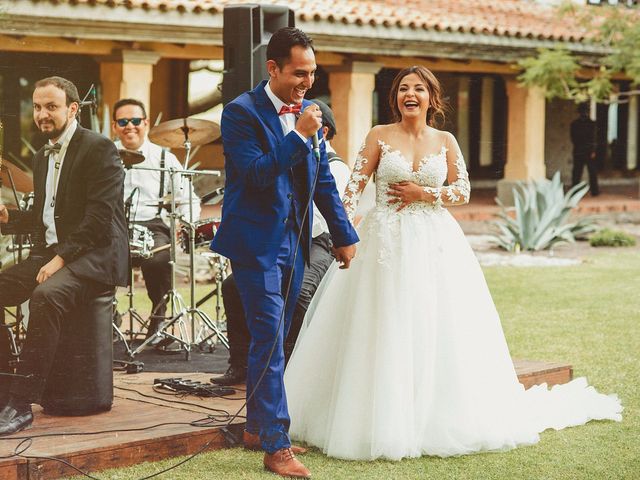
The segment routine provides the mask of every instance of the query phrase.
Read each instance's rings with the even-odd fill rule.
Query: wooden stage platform
[[[76,471],[51,457],[62,459],[87,472],[95,472],[109,468],[120,467],[195,453],[201,450],[213,450],[232,446],[231,437],[225,432],[230,431],[240,440],[245,417],[237,417],[229,428],[224,428],[226,412],[233,415],[244,405],[244,391],[240,390],[234,395],[223,398],[200,398],[193,396],[178,397],[155,392],[152,385],[155,378],[178,377],[208,383],[211,374],[173,374],[150,372],[128,375],[123,372],[114,372],[114,403],[111,411],[84,417],[60,417],[45,415],[38,405],[34,407],[35,420],[32,428],[8,437],[0,437],[0,480],[48,480],[75,475]],[[515,360],[515,364],[519,379],[526,387],[545,382],[551,385],[570,381],[573,368],[568,364]],[[21,450],[22,456],[12,456],[16,450]],[[89,435],[88,432],[106,432]],[[202,426],[193,426],[193,421]]]

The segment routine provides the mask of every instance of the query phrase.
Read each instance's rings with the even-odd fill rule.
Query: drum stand
[[[189,341],[185,323],[183,316],[187,309],[186,305],[180,294],[176,288],[175,276],[176,270],[176,220],[179,216],[176,214],[175,187],[175,176],[178,172],[175,168],[164,169],[141,167],[132,167],[132,168],[156,171],[163,170],[169,173],[171,184],[171,192],[170,197],[171,201],[170,224],[170,245],[171,287],[169,291],[165,294],[161,302],[170,305],[170,312],[171,316],[166,318],[160,325],[159,329],[143,341],[137,348],[128,351],[129,357],[133,357],[145,349],[151,343],[155,343],[156,339],[160,338],[164,340],[161,344],[168,340],[177,342],[185,351],[187,360],[190,360],[190,355],[191,345]],[[178,336],[174,335],[176,325],[178,328]],[[154,310],[151,314],[151,318],[158,313]],[[167,331],[171,328],[171,332]]]
[[[5,308],[0,308],[0,329],[6,329],[6,333],[8,337],[8,359],[9,365],[14,365],[20,362],[20,355],[22,347],[20,339],[23,337],[26,330],[26,325],[24,321],[25,316],[21,305],[15,307],[15,314]],[[15,235],[13,245],[7,248],[7,251],[14,253],[14,259],[17,264],[23,262],[23,250],[30,250],[31,246],[29,235],[19,234]],[[34,196],[33,192],[23,195],[20,200],[11,171],[7,169],[7,173],[10,183],[15,202],[19,210],[24,211],[33,209],[33,204]],[[6,315],[13,317],[13,321],[6,323]],[[4,365],[0,365],[0,372],[3,371]]]
[[[189,308],[184,312],[191,320],[191,335],[192,345],[202,345],[202,343],[207,342],[212,338],[216,337],[224,347],[229,348],[229,341],[220,328],[217,321],[215,322],[203,311],[199,309],[196,303],[195,290],[196,281],[195,276],[195,246],[196,230],[194,221],[185,222],[183,218],[183,223],[185,223],[187,228],[189,241],[189,290],[190,296]],[[203,170],[184,170],[180,174],[186,176],[189,181],[189,190],[188,197],[190,200],[193,195],[193,175],[212,174],[219,175],[219,172]],[[193,220],[193,205],[189,201],[189,219]],[[196,317],[201,321],[201,328],[196,331]],[[200,338],[207,330],[212,332],[204,339]],[[219,311],[216,319],[219,320]],[[186,146],[187,150],[187,158],[189,150]]]
[[[133,258],[130,247],[128,257],[130,277],[126,295],[128,299],[128,308],[121,316],[128,315],[129,323],[129,331],[122,332],[116,323],[112,321],[112,327],[115,335],[123,342],[127,355],[132,356],[131,344],[135,338],[136,334],[134,330],[134,320],[140,325],[144,327],[148,324],[135,308],[133,300],[134,294],[134,283],[135,277],[132,262]],[[125,215],[128,229],[130,232],[133,228],[131,220],[131,203],[125,202]],[[127,334],[129,337],[129,343],[126,339]],[[116,305],[113,306],[115,310]]]
[[[128,352],[131,358],[144,349],[157,338],[163,338],[165,344],[168,339],[177,342],[185,352],[187,361],[189,360],[192,347],[200,342],[202,332],[207,330],[214,332],[208,336],[207,340],[215,336],[225,347],[229,348],[228,340],[216,323],[212,321],[210,317],[196,306],[195,295],[195,222],[182,220],[188,231],[189,247],[190,303],[188,307],[177,290],[175,284],[176,254],[176,221],[180,216],[176,214],[175,185],[175,175],[187,176],[189,180],[189,189],[188,196],[190,221],[193,217],[193,209],[191,201],[193,188],[192,179],[194,175],[205,174],[220,174],[216,171],[197,170],[176,170],[171,168],[166,169],[171,179],[170,249],[171,281],[171,288],[165,295],[162,301],[171,305],[171,316],[161,323],[160,328],[135,349]],[[191,337],[189,338],[185,322],[190,319]],[[170,327],[172,330],[178,325],[179,337],[169,332]],[[202,325],[201,329],[196,329],[196,319],[200,321]],[[158,171],[154,168],[132,167],[137,168]],[[189,148],[185,141],[185,148],[187,148],[187,160],[189,153]],[[156,313],[152,311],[152,316]]]
[[[201,255],[206,257],[210,265],[216,267],[214,278],[214,289],[196,302],[196,307],[198,307],[211,298],[215,296],[215,324],[219,325],[222,319],[222,284],[226,277],[227,260],[219,254],[212,252],[204,252]],[[203,351],[207,349],[211,350],[211,339],[218,334],[214,331],[198,343],[200,350]],[[201,329],[200,335],[205,334]]]

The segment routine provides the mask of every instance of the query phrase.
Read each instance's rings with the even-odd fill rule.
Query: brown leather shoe
[[[243,443],[245,448],[249,450],[253,450],[257,451],[262,450],[261,442],[258,434],[251,433],[245,430],[243,432]],[[308,450],[302,446],[291,445],[291,449],[295,455],[305,454]]]
[[[295,455],[291,448],[283,448],[272,454],[265,453],[264,460],[264,465],[267,470],[284,477],[293,478],[311,478],[311,473],[300,461],[296,459]]]

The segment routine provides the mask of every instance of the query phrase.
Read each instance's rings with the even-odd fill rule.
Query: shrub
[[[595,226],[591,218],[582,218],[575,222],[569,222],[568,218],[571,211],[588,191],[588,185],[584,182],[573,187],[565,195],[563,185],[560,180],[560,172],[556,173],[550,181],[546,179],[527,183],[520,182],[513,188],[514,200],[514,207],[505,207],[500,201],[495,199],[502,210],[496,215],[501,219],[492,223],[498,230],[493,235],[495,243],[500,247],[513,252],[524,250],[536,251],[550,248],[560,242],[574,242],[576,237],[595,231]]]
[[[633,236],[621,231],[616,231],[605,228],[606,229],[601,230],[590,237],[589,241],[590,245],[594,247],[607,246],[612,247],[633,246],[636,244],[636,240]]]

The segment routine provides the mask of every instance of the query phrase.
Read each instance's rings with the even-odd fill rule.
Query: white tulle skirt
[[[488,450],[503,450],[538,442],[538,433],[548,428],[559,429],[597,419],[620,420],[622,408],[617,397],[599,394],[581,378],[549,390],[544,385],[525,390],[518,381],[493,301],[478,263],[457,222],[445,209],[393,213],[387,208],[373,208],[359,229],[361,240],[356,258],[347,271],[332,267],[316,294],[294,353],[284,375],[291,420],[290,437],[319,447],[329,456],[347,459],[396,459],[426,455],[449,456]]]

